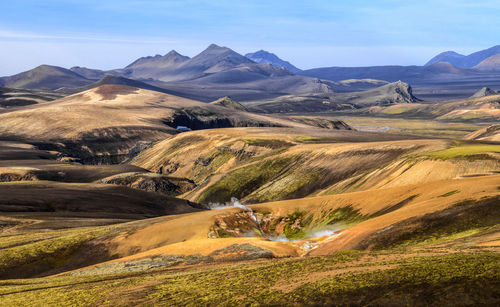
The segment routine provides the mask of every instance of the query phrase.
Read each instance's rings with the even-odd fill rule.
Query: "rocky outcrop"
[[[211,104],[218,105],[235,110],[248,111],[246,107],[245,107],[241,104],[230,97],[229,96],[225,96],[210,103]]]
[[[411,103],[419,101],[419,99],[413,95],[412,91],[412,87],[407,83],[400,81],[396,81],[398,82],[391,83],[385,86],[392,89],[393,92],[392,99],[391,103]]]
[[[499,93],[487,87],[483,87],[472,95],[471,98],[477,98],[484,97],[492,95],[495,95]]]
[[[193,181],[183,178],[168,177],[164,175],[152,173],[124,173],[122,174],[116,175],[102,179],[98,182],[104,184],[110,184],[123,185],[149,192],[155,192],[171,196],[175,196],[186,193],[191,190],[196,186]]]

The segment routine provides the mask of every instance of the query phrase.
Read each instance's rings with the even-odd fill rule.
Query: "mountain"
[[[129,77],[143,79],[149,79],[170,80],[175,73],[177,68],[190,59],[189,57],[180,54],[174,50],[173,50],[163,56],[160,55],[143,57],[138,59],[124,68],[112,72]]]
[[[6,87],[17,88],[32,89],[55,90],[62,87],[66,87],[71,88],[84,86],[92,83],[92,81],[70,70],[61,67],[46,65],[41,65],[33,69],[11,76],[0,78],[0,83]]]
[[[467,56],[451,51],[444,52],[434,57],[425,64],[425,66],[431,65],[438,62],[447,62],[452,64],[457,67],[462,68],[472,68],[493,55],[500,54],[500,45],[498,45],[493,47],[473,53]]]
[[[153,68],[151,67],[158,68],[164,68],[174,66],[189,60],[189,57],[181,55],[176,50],[172,50],[163,56],[159,55],[152,56],[142,57],[125,67],[126,68],[135,68],[142,67]]]
[[[229,48],[225,47],[221,47],[212,43],[209,47],[199,54],[191,59],[186,65],[183,65],[183,69],[188,70],[207,73],[213,73],[218,72],[229,69],[242,64],[253,64],[253,61],[237,53]]]
[[[441,62],[446,62],[454,65],[455,66],[459,66],[460,62],[467,56],[460,54],[459,54],[453,51],[447,51],[441,53],[434,57],[425,64],[426,66]]]
[[[488,96],[495,95],[497,94],[497,92],[487,87],[483,87],[472,95],[471,98],[476,98]]]
[[[500,53],[489,57],[482,61],[473,68],[476,69],[483,71],[500,71]]]
[[[253,61],[257,63],[261,63],[263,62],[268,63],[286,68],[289,72],[295,73],[300,71],[302,70],[298,68],[293,65],[289,62],[281,59],[279,57],[272,53],[263,50],[259,50],[259,51],[253,53],[249,53],[245,54],[245,58],[246,57]]]
[[[394,82],[401,80],[408,82],[412,82],[416,80],[447,78],[474,74],[475,72],[468,69],[458,68],[447,62],[437,62],[427,66],[381,66],[359,67],[328,67],[305,70],[298,74],[313,77],[335,81],[339,81],[349,79],[371,79],[384,80],[390,82]]]
[[[106,72],[102,70],[96,69],[92,69],[84,67],[75,66],[70,68],[70,70],[88,79],[93,80],[98,80],[102,78],[106,75]]]
[[[195,57],[191,58],[181,55],[173,50],[163,56],[157,55],[153,57],[144,57],[137,60],[132,63],[125,68],[111,71],[112,74],[118,74],[128,78],[145,79],[154,79],[162,81],[172,81],[191,80],[215,73],[231,69],[243,64],[254,64],[254,62],[226,47],[222,47],[212,44],[210,46]]]
[[[239,54],[229,48],[211,44],[210,46],[199,54],[182,64],[175,72],[175,80],[182,80],[199,78],[204,76],[232,69],[240,65],[249,64],[254,64],[254,62]]]

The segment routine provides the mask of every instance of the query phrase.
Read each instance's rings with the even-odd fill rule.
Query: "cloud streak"
[[[81,35],[52,35],[35,33],[15,32],[17,31],[0,30],[0,38],[14,39],[35,40],[41,40],[82,41],[107,42],[114,43],[134,43],[141,44],[139,43],[150,44],[171,44],[186,43],[186,40],[171,39],[157,38],[149,38],[145,39],[141,38],[133,38],[102,37],[90,35],[89,36]]]

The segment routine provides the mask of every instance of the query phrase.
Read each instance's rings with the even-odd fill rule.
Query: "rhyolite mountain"
[[[123,69],[114,70],[113,73],[131,78],[144,79],[155,79],[167,81],[176,78],[177,70],[181,65],[191,58],[180,54],[174,50],[172,50],[163,56],[159,55],[143,57],[140,58],[128,65]]]
[[[494,55],[487,58],[479,63],[478,65],[474,66],[474,70],[475,69],[483,71],[500,71],[500,53],[495,55]]]
[[[75,66],[70,68],[70,70],[90,80],[98,80],[102,78],[107,74],[110,74],[107,72],[102,70],[96,69],[87,68],[85,67]]]
[[[296,73],[301,71],[301,70],[289,62],[284,60],[283,60],[273,53],[264,50],[260,50],[258,51],[253,53],[249,53],[245,54],[245,58],[246,57],[257,63],[261,63],[263,62],[268,63],[286,68],[289,72]]]
[[[42,90],[58,90],[64,93],[73,93],[79,89],[84,88],[108,75],[141,81],[148,84],[179,96],[209,102],[228,95],[239,101],[248,101],[278,97],[285,95],[300,95],[312,93],[347,92],[356,92],[374,88],[386,82],[394,82],[401,80],[412,85],[419,97],[428,100],[462,98],[469,97],[481,86],[496,87],[500,86],[500,70],[497,70],[499,61],[496,55],[487,56],[497,51],[498,46],[469,55],[469,59],[483,60],[471,68],[456,67],[449,58],[463,58],[455,53],[448,52],[437,58],[435,63],[423,66],[326,67],[301,71],[289,66],[275,55],[263,50],[244,56],[228,48],[212,44],[199,54],[191,58],[180,54],[173,50],[166,54],[139,58],[125,67],[106,71],[76,66],[69,69],[53,66],[43,65],[29,71],[12,76],[0,78],[0,86]],[[361,80],[377,80],[367,82]]]
[[[146,58],[142,58],[127,66],[123,71],[125,76],[135,78],[150,78],[162,81],[171,81],[190,80],[203,77],[207,75],[231,69],[239,65],[250,64],[254,64],[254,62],[235,52],[229,48],[212,44],[199,54],[192,58],[185,57],[174,51],[170,52],[163,57],[159,56]]]
[[[13,88],[35,89],[46,90],[54,90],[65,87],[71,88],[84,86],[94,82],[70,70],[61,67],[46,65],[41,65],[33,69],[11,76],[0,78],[0,85],[3,86]]]
[[[476,52],[466,56],[452,51],[448,51],[441,53],[434,57],[425,64],[426,66],[434,64],[440,62],[447,62],[457,67],[462,68],[471,68],[477,65],[486,59],[490,57],[495,55],[500,54],[500,44],[487,49]]]

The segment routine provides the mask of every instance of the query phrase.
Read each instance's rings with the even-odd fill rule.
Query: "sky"
[[[111,69],[124,67],[139,57],[166,53],[173,49],[186,56],[194,56],[213,43],[230,48],[242,54],[263,49],[274,53],[302,69],[333,66],[410,65],[422,65],[439,52],[451,50],[466,54],[500,44],[500,0],[449,0],[435,1],[353,0],[349,1],[323,0],[296,1],[292,0],[163,0],[2,0],[0,26],[0,76],[14,74],[44,64],[66,67],[79,66],[102,69]]]

